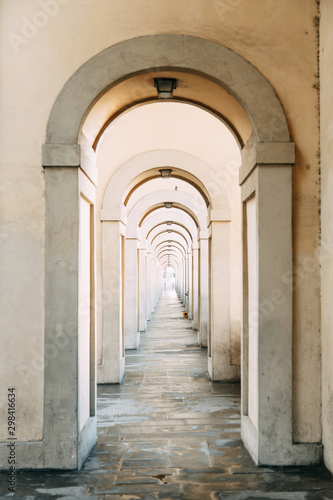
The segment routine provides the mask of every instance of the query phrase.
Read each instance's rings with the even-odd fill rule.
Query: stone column
[[[140,248],[139,261],[139,297],[140,295],[139,302],[139,331],[142,332],[146,331],[147,327],[146,312],[146,306],[145,304],[146,298],[146,249],[145,248]]]
[[[244,269],[242,351],[242,439],[257,464],[278,465],[315,463],[320,459],[321,447],[316,444],[294,444],[292,426],[292,336],[293,314],[292,287],[292,164],[294,160],[294,145],[290,143],[262,143],[243,153],[243,165],[240,173],[243,207],[243,265]]]
[[[208,236],[204,237],[200,237],[199,243],[200,247],[200,287],[199,294],[200,316],[200,320],[198,336],[198,342],[203,346],[207,346],[208,344],[209,315],[209,277],[208,254]]]
[[[151,309],[152,311],[151,302],[151,252],[147,250],[146,259],[146,302],[145,300],[146,306],[146,317],[147,321],[151,321]]]
[[[155,309],[155,281],[156,275],[155,277],[156,271],[155,260],[153,256],[151,258],[151,271],[150,290],[150,294],[151,300],[150,298],[151,309],[151,313],[152,315]]]
[[[192,282],[192,275],[193,271],[192,266],[192,252],[189,252],[188,255],[188,318],[192,320],[193,315],[193,311],[192,294],[193,293],[192,288],[193,283]]]
[[[208,362],[208,370],[213,381],[224,381],[239,380],[239,367],[231,365],[230,312],[230,238],[229,234],[230,230],[230,220],[224,221],[211,221],[210,264],[210,316],[210,326],[208,346],[209,355]]]
[[[188,313],[189,309],[189,256],[187,252],[184,259],[184,284],[185,282],[184,289],[184,306]]]
[[[192,327],[194,330],[198,330],[198,319],[199,305],[198,307],[199,293],[199,249],[194,247],[192,250],[192,307]]]
[[[176,272],[176,281],[175,286],[178,297],[180,297],[180,267],[181,266],[177,265]]]
[[[125,349],[138,349],[140,342],[140,334],[138,330],[138,256],[139,240],[136,238],[126,238],[125,251],[125,286],[124,309],[125,335]]]
[[[98,368],[98,383],[119,383],[123,380],[125,368],[124,341],[124,302],[123,298],[124,286],[124,248],[125,244],[124,229],[124,225],[119,221],[110,221],[104,220],[102,223],[102,261],[103,283],[102,297],[104,298],[103,311],[102,356],[102,363]]]
[[[80,147],[74,144],[60,145],[45,144],[43,148],[43,164],[45,171],[46,198],[45,203],[46,216],[45,225],[45,312],[44,387],[44,417],[43,440],[30,449],[18,443],[18,452],[22,464],[32,467],[71,469],[79,469],[96,442],[97,434],[94,397],[96,364],[95,347],[92,337],[92,330],[94,326],[94,301],[87,308],[85,291],[94,289],[93,244],[86,254],[82,263],[79,259],[80,242],[94,241],[93,226],[93,216],[89,217],[89,207],[94,205],[95,187],[91,177],[84,175],[80,167]],[[89,377],[83,380],[80,368],[83,358],[88,362]],[[81,213],[87,220],[80,220],[81,193],[84,197],[85,206]],[[81,303],[80,294],[85,300]]]
[[[186,267],[185,263],[185,259],[183,257],[181,265],[181,301],[185,306],[185,267]]]
[[[155,261],[155,270],[154,287],[154,308],[155,310],[158,300],[158,265],[156,259]]]

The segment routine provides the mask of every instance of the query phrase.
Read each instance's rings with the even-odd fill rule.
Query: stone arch
[[[193,202],[193,198],[189,195],[178,191],[167,190],[165,191],[158,191],[145,196],[134,206],[127,219],[127,228],[130,235],[134,234],[138,226],[141,227],[143,222],[148,215],[159,208],[164,207],[164,201],[172,203],[172,208],[178,208],[188,213],[193,219],[201,231],[207,228],[207,208],[204,210],[198,210]],[[160,199],[162,195],[164,199]]]
[[[182,254],[185,255],[186,250],[184,246],[173,238],[172,241],[172,246],[175,246],[180,249]],[[162,247],[158,250],[160,250],[164,249],[167,245],[170,238],[166,237],[165,239],[156,245],[155,250],[156,250],[160,247]]]
[[[166,160],[168,168],[174,169],[174,174],[189,182],[197,188],[200,195],[204,197],[206,204],[215,209],[225,209],[229,208],[228,198],[223,183],[212,167],[202,160],[193,155],[186,152],[173,150],[152,150],[135,156],[120,166],[111,178],[106,189],[103,202],[103,210],[112,209],[118,209],[126,200],[128,196],[143,179],[151,178],[154,174],[160,178],[159,169],[165,168]]]
[[[162,231],[166,232],[169,227],[163,220],[162,214],[156,213],[148,220],[149,224],[147,226],[147,219],[142,226],[141,233],[142,239],[147,241],[151,246],[156,238]],[[172,226],[172,232],[176,232],[184,238],[184,240],[188,246],[193,246],[195,243],[195,239],[197,236],[196,232],[196,227],[192,219],[188,217],[189,227],[186,227],[183,220],[179,218],[173,216]]]
[[[168,237],[168,233],[166,229],[157,234],[154,240],[154,248],[155,248],[163,242],[170,238],[170,234]],[[183,245],[187,245],[187,241],[184,235],[177,232],[173,231],[172,236],[173,241],[177,241],[179,245],[181,245],[184,249],[185,251],[185,246]]]
[[[241,56],[218,44],[204,39],[186,35],[166,34],[147,36],[131,39],[109,47],[83,64],[67,82],[58,96],[52,109],[47,126],[46,142],[52,144],[77,144],[82,123],[91,106],[105,91],[128,75],[150,71],[155,68],[178,69],[196,72],[216,81],[232,95],[247,112],[255,132],[257,142],[277,141],[282,142],[290,140],[286,119],[281,105],[272,87],[259,71]],[[247,85],[242,84],[246,81]]]
[[[59,359],[45,362],[45,408],[43,442],[36,448],[27,443],[23,455],[33,457],[29,465],[47,468],[79,468],[96,440],[96,418],[92,412],[83,427],[79,425],[77,417],[80,405],[79,384],[66,392],[68,374],[77,381],[79,342],[77,334],[79,301],[78,297],[80,220],[79,207],[81,197],[86,200],[91,208],[94,204],[93,171],[86,166],[78,142],[81,126],[92,105],[112,86],[134,75],[160,69],[189,71],[216,82],[234,97],[246,112],[253,127],[253,134],[243,150],[243,162],[240,171],[244,220],[243,246],[244,252],[243,382],[242,439],[257,463],[280,465],[314,463],[318,458],[318,447],[310,444],[294,445],[292,430],[292,299],[290,290],[284,290],[284,303],[275,303],[270,317],[260,316],[256,324],[250,324],[250,308],[267,300],[274,300],[274,291],[281,288],[281,274],[292,271],[291,216],[291,167],[294,162],[294,146],[291,142],[285,115],[273,88],[260,72],[241,56],[218,44],[201,38],[174,34],[162,34],[142,37],[125,41],[108,48],[85,63],[67,82],[56,99],[48,121],[42,163],[46,168],[46,298],[45,302],[46,312],[45,343],[49,342],[60,326],[69,340],[71,348]],[[219,239],[223,233],[218,216],[211,214],[211,236]],[[259,256],[255,273],[248,272],[251,266],[250,254],[256,248]],[[217,271],[223,268],[218,252],[210,257]],[[257,344],[257,364],[251,366],[250,347]],[[60,412],[66,407],[66,420],[54,418],[54,411]],[[213,296],[220,294],[218,283],[212,281],[211,292]],[[258,290],[254,298],[251,294],[255,282]],[[61,228],[61,236],[54,234],[54,227]],[[250,379],[254,370],[258,375],[257,379]],[[119,218],[112,219],[108,218],[120,226]],[[73,335],[65,330],[70,324]],[[261,389],[253,392],[252,385]],[[123,230],[118,226],[117,235]],[[253,334],[258,341],[253,343]],[[88,178],[81,173],[84,169]],[[274,436],[270,431],[274,427]]]
[[[164,213],[164,219],[169,218],[169,210],[176,212],[184,212],[186,218],[191,218],[195,226],[197,235],[207,232],[207,217],[208,213],[206,204],[203,204],[201,210],[198,210],[192,196],[184,192],[167,189],[153,192],[142,197],[132,208],[127,217],[126,234],[126,269],[125,292],[125,345],[128,350],[139,347],[140,339],[138,325],[140,313],[136,313],[139,307],[140,301],[136,292],[138,285],[139,265],[135,265],[137,252],[142,240],[140,232],[143,222],[158,211]],[[188,270],[189,260],[188,251],[183,257],[180,252],[172,251],[173,256],[179,256],[180,262],[184,262]],[[154,249],[152,253],[152,258],[159,262],[159,255]],[[172,209],[166,209],[164,206],[164,200],[172,203]],[[106,189],[105,197],[111,197],[113,193]],[[183,291],[185,294],[185,287]]]

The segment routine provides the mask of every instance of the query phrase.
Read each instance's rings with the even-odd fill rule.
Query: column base
[[[143,320],[145,321],[141,321],[140,324],[141,324],[140,329],[140,333],[145,333],[147,329],[147,320]]]
[[[207,335],[202,335],[201,331],[198,331],[198,344],[202,346],[202,347],[206,347],[208,346],[208,342]]]
[[[125,371],[125,357],[121,357],[118,361],[109,360],[109,361],[105,360],[101,365],[97,365],[97,384],[119,384],[123,382]]]
[[[97,416],[89,418],[81,432],[76,443],[74,442],[65,460],[63,455],[60,462],[57,456],[52,456],[52,461],[48,462],[44,456],[50,455],[47,451],[48,445],[45,439],[40,441],[31,442],[15,442],[16,462],[15,466],[17,470],[29,470],[36,469],[41,470],[54,469],[71,470],[75,469],[79,470],[87,459],[92,449],[95,445],[97,441]],[[4,471],[9,470],[8,458],[9,454],[8,442],[0,442],[0,470]]]
[[[208,371],[212,381],[236,382],[240,382],[240,367],[235,365],[226,364],[222,362],[218,363],[218,366],[216,366],[217,360],[214,360],[213,357],[208,357]]]
[[[125,350],[135,350],[139,348],[140,344],[140,332],[136,332],[136,334],[131,336],[133,337],[131,339],[127,339],[127,342],[125,336]]]
[[[250,454],[256,465],[265,466],[307,466],[322,463],[323,457],[323,446],[319,443],[292,443],[279,446],[279,449],[273,451],[269,449],[269,446],[261,445],[260,447],[258,440],[258,432],[248,416],[242,416],[241,423],[241,435],[244,445]]]
[[[89,418],[79,435],[78,448],[78,463],[77,467],[79,471],[88,457],[92,449],[97,443],[97,416]]]

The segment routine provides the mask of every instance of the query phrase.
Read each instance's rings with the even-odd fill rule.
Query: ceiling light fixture
[[[172,202],[165,202],[165,208],[169,209],[172,208]]]
[[[159,170],[160,173],[162,178],[170,178],[170,177],[172,170],[173,169],[163,169]]]
[[[171,99],[173,96],[173,92],[177,87],[177,79],[171,78],[154,78],[154,85],[157,89],[159,99]]]

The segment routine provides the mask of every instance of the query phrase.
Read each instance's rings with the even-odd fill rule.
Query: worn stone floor
[[[333,478],[323,466],[278,468],[274,467],[257,468],[240,442],[240,389],[238,384],[212,383],[207,375],[207,351],[198,347],[196,334],[191,330],[190,321],[182,317],[183,308],[174,292],[163,292],[156,311],[150,321],[147,333],[143,334],[139,351],[127,351],[125,384],[99,386],[98,411],[98,443],[81,471],[29,471],[17,473],[16,497],[28,500],[50,498],[72,499],[79,498],[122,500],[192,499],[197,500],[289,499],[294,500],[333,499]],[[0,498],[14,495],[8,493],[5,473],[0,473]]]

